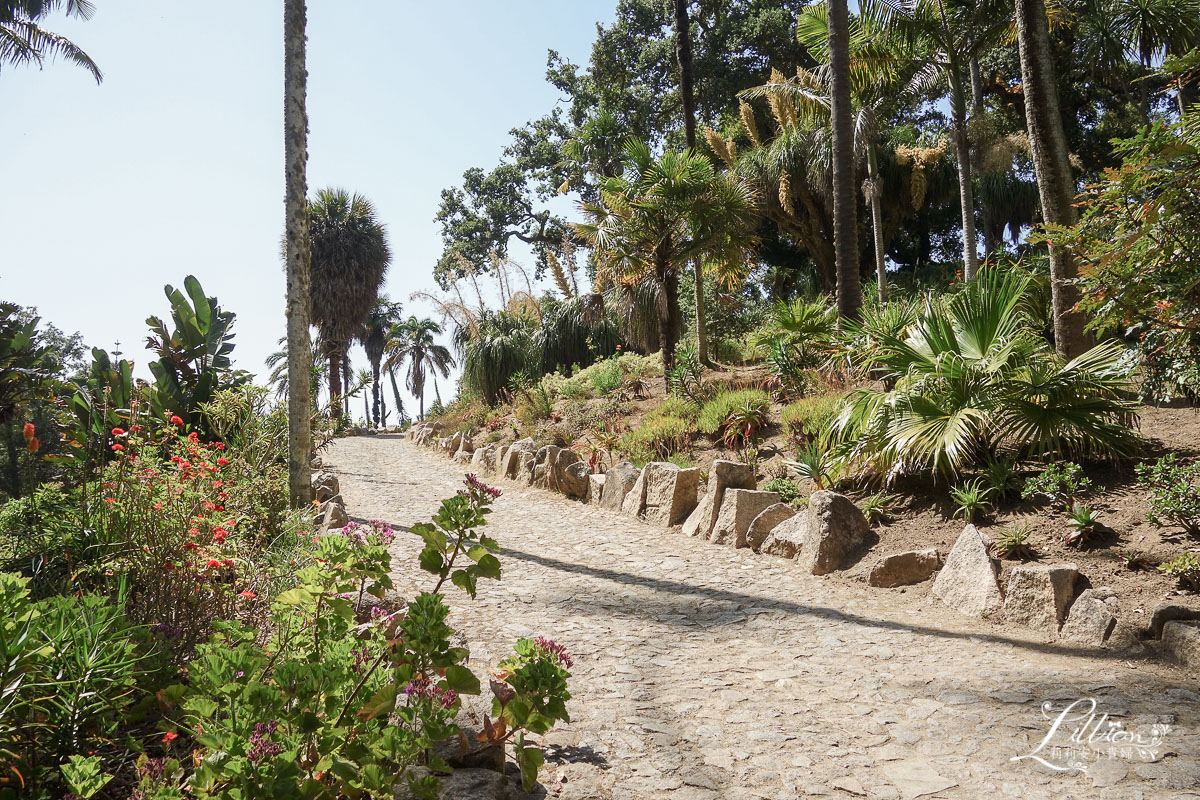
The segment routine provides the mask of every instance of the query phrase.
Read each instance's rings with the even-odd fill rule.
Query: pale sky
[[[80,330],[89,346],[120,347],[145,375],[145,317],[169,314],[162,287],[195,273],[207,292],[237,314],[236,366],[264,375],[263,360],[284,333],[284,275],[278,251],[284,216],[282,53],[282,0],[219,0],[200,4],[178,0],[95,0],[97,14],[87,23],[53,15],[43,26],[69,37],[90,54],[106,75],[98,87],[86,71],[63,62],[0,71],[0,299],[38,307],[42,317],[68,332]],[[413,291],[432,288],[431,270],[442,249],[435,215],[441,189],[457,183],[466,167],[494,167],[511,129],[547,112],[560,97],[544,80],[547,48],[554,48],[575,63],[586,64],[597,21],[611,22],[617,0],[451,0],[431,3],[408,0],[308,0],[309,188],[336,185],[368,195],[389,231],[394,258],[385,289],[410,312],[430,314],[431,309],[407,301]]]

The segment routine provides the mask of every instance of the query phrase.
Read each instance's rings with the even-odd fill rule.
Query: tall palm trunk
[[[882,184],[878,171],[878,161],[875,143],[871,142],[867,150],[868,181],[864,184],[872,218],[872,228],[879,303],[886,303],[888,298],[888,290],[882,224],[882,215],[881,204]]]
[[[403,416],[403,406],[400,393],[398,389],[398,385],[395,377],[394,370],[389,369],[388,373],[394,397],[395,405],[397,413],[397,423],[401,423]]]
[[[1077,222],[1074,205],[1075,189],[1055,80],[1044,0],[1016,0],[1017,31],[1028,132],[1044,221],[1048,224],[1068,226]],[[1068,358],[1081,354],[1087,347],[1083,315],[1073,310],[1079,299],[1079,290],[1072,282],[1078,275],[1076,262],[1069,248],[1050,246],[1050,259],[1055,346],[1059,353]]]
[[[342,417],[342,406],[341,399],[343,394],[342,381],[342,356],[340,348],[335,345],[330,345],[327,353],[329,373],[329,404],[332,416],[336,421]]]
[[[851,102],[849,39],[849,14],[847,0],[832,0],[829,4],[829,41],[831,88],[831,105],[835,263],[837,276],[837,307],[840,321],[858,319],[862,302],[857,243],[857,211],[855,199],[854,136]]]
[[[381,421],[381,397],[382,393],[380,384],[381,374],[379,359],[372,359],[372,374],[373,378],[372,383],[373,419],[375,426],[378,427]]]
[[[988,201],[986,192],[982,192],[978,200],[984,245],[985,259],[1002,245],[1002,230],[998,227],[994,212]],[[969,61],[969,71],[971,95],[971,103],[970,114],[972,119],[981,117],[984,111],[981,73],[978,58],[972,57]],[[978,143],[972,157],[975,164],[982,164],[982,143]]]
[[[686,145],[692,151],[696,146],[696,117],[693,82],[694,75],[690,34],[689,0],[674,0],[677,63],[680,71],[680,84]],[[693,269],[695,280],[694,292],[696,309],[695,322],[698,352],[701,363],[709,366],[706,329],[706,319],[702,262],[698,259],[693,259]]]
[[[978,268],[977,239],[974,210],[974,199],[970,148],[966,126],[966,104],[959,66],[952,60],[949,68],[950,72],[952,119],[953,134],[958,165],[961,213],[963,232],[964,278],[970,280],[974,278]]]
[[[311,385],[312,355],[309,335],[310,301],[309,246],[306,169],[307,151],[306,78],[306,0],[284,0],[285,71],[286,285],[288,389],[289,493],[292,506],[298,508],[307,506],[311,499],[310,469],[311,459]]]

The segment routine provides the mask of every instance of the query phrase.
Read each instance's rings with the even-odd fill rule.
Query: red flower
[[[184,423],[181,417],[174,415],[169,420],[170,424],[174,425],[178,427],[183,427]]]
[[[104,501],[111,504],[116,502],[116,499],[113,497],[106,497],[105,496]]]
[[[124,446],[118,443],[119,444],[113,444],[112,446],[112,450],[115,451],[122,451],[124,450]]]
[[[35,436],[28,440],[28,447],[29,451],[34,453],[38,452],[40,445],[39,439]]]
[[[189,441],[193,442],[193,443],[197,442],[199,437],[198,432],[192,431],[188,436]]]
[[[206,563],[207,567],[215,569],[221,567],[221,562],[215,559],[209,559]]]
[[[248,599],[252,599],[257,596],[254,592],[248,591],[242,591],[239,596]]]
[[[228,531],[218,528],[213,533],[213,543],[220,544],[224,542],[228,535]]]
[[[36,430],[33,423],[25,423],[23,429],[23,435],[26,441],[28,442],[35,437]]]
[[[166,732],[162,738],[162,743],[169,746],[172,742],[178,738],[178,733],[174,732]]]
[[[221,442],[217,442],[213,444],[217,449],[223,451],[226,447],[225,443]]]
[[[220,466],[224,466],[228,464],[229,460],[224,457],[219,457],[216,462]]]
[[[112,435],[117,436],[121,436],[125,435],[126,431],[119,427],[114,427],[112,430]]]
[[[130,426],[130,432],[134,433],[138,433],[142,431],[142,426],[136,424]]]

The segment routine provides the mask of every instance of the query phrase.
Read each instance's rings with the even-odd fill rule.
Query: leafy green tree
[[[308,222],[311,251],[311,320],[321,333],[329,375],[330,407],[335,418],[341,415],[344,355],[351,341],[357,338],[374,305],[391,260],[385,226],[377,219],[374,207],[363,195],[347,193],[344,189],[321,189],[309,204]]]
[[[454,358],[446,347],[436,342],[435,337],[442,334],[442,327],[430,319],[419,319],[412,315],[408,320],[396,325],[383,369],[399,368],[406,361],[408,365],[406,386],[419,400],[419,419],[424,419],[424,393],[426,380],[430,373],[447,378],[451,369],[455,364]]]
[[[103,77],[99,68],[88,54],[67,38],[40,27],[45,16],[60,10],[70,17],[86,20],[91,18],[95,10],[91,0],[0,0],[0,70],[6,65],[16,66],[35,63],[40,68],[47,59],[62,58],[87,70],[99,84]]]
[[[594,247],[594,258],[606,278],[616,284],[648,283],[654,290],[665,377],[675,366],[674,352],[681,328],[678,287],[680,271],[690,259],[703,259],[732,271],[741,269],[754,242],[753,231],[756,222],[754,194],[747,183],[729,172],[717,172],[707,158],[696,153],[668,150],[656,159],[646,144],[632,139],[626,146],[623,172],[602,182],[600,204],[580,204],[586,220],[575,228]]]

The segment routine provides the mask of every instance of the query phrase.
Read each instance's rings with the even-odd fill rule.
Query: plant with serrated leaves
[[[983,478],[998,500],[1003,500],[1021,489],[1021,481],[1013,460],[1001,457],[997,457],[988,460],[985,467]]]
[[[1026,479],[1022,493],[1023,500],[1042,498],[1069,511],[1078,497],[1090,490],[1092,484],[1090,478],[1086,477],[1081,466],[1072,462],[1063,462],[1050,465],[1036,476]]]
[[[897,496],[879,492],[866,497],[859,503],[859,507],[867,521],[873,526],[893,519]]]
[[[817,490],[822,490],[834,483],[840,468],[840,463],[830,451],[818,442],[809,442],[798,449],[796,460],[784,462],[797,476],[811,480]]]
[[[1151,491],[1147,520],[1159,528],[1168,523],[1175,523],[1185,528],[1192,535],[1200,534],[1200,481],[1200,462],[1185,466],[1179,462],[1177,454],[1171,453],[1161,458],[1153,464],[1140,464],[1135,467],[1138,482],[1150,487]]]
[[[1072,505],[1068,513],[1069,523],[1073,530],[1064,537],[1064,543],[1068,545],[1079,545],[1085,543],[1102,528],[1098,514],[1088,506],[1076,503]]]
[[[1000,531],[992,544],[992,548],[995,555],[1004,559],[1031,559],[1035,554],[1034,548],[1028,541],[1033,529],[1029,524],[1022,524]]]
[[[473,475],[467,475],[467,489],[443,501],[432,523],[418,523],[412,527],[412,532],[421,537],[425,544],[419,555],[419,563],[424,570],[439,577],[433,591],[438,592],[447,579],[475,598],[477,582],[480,577],[500,579],[500,562],[493,553],[499,550],[499,543],[479,531],[486,525],[486,516],[491,512],[490,505],[500,494],[499,490],[486,486]]]
[[[992,510],[994,505],[987,499],[992,491],[990,487],[985,486],[982,480],[978,478],[972,481],[966,482],[950,489],[950,496],[956,507],[954,517],[961,516],[966,522],[970,523]]]

